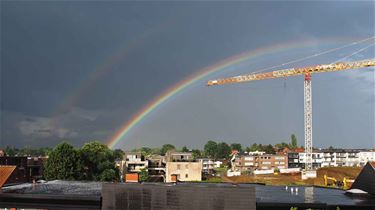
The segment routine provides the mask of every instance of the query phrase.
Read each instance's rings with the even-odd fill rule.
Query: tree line
[[[45,164],[43,174],[45,179],[50,180],[60,179],[61,180],[74,180],[97,181],[119,181],[119,172],[114,161],[123,159],[123,152],[120,150],[111,150],[105,145],[97,141],[84,144],[81,148],[76,148],[69,144],[70,143],[63,142],[58,145],[48,153],[48,158]]]
[[[177,149],[174,145],[170,144],[165,144],[160,148],[154,148],[144,147],[131,150],[134,152],[141,152],[144,156],[157,155],[165,155],[166,151],[172,150],[184,152],[192,152],[194,159],[206,157],[216,159],[224,159],[229,157],[232,150],[236,150],[240,152],[244,152],[263,151],[269,154],[274,154],[280,150],[282,150],[286,148],[290,149],[294,149],[298,148],[296,134],[291,135],[290,143],[282,142],[274,145],[270,144],[264,145],[255,143],[244,148],[240,143],[233,143],[229,144],[225,142],[218,142],[210,140],[205,144],[203,150],[197,149],[190,149],[185,146],[184,145],[181,149]]]

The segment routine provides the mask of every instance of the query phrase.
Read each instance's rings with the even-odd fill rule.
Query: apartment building
[[[214,170],[214,169],[216,166],[215,162],[211,159],[207,158],[200,158],[202,159],[197,159],[197,161],[202,162],[202,172],[206,174],[212,174]]]
[[[264,154],[260,156],[259,155],[258,164],[258,168],[264,170],[273,169],[277,168],[280,169],[284,169],[288,167],[288,165],[287,156],[283,155],[276,155],[268,154]]]
[[[313,168],[328,167],[338,167],[351,166],[349,167],[364,166],[367,162],[375,161],[375,151],[370,151],[347,149],[336,149],[332,150],[318,150],[312,153],[313,164]],[[306,161],[306,154],[302,152],[296,153],[298,152],[288,152],[288,168],[304,168]]]
[[[374,162],[375,160],[375,150],[371,150],[373,151],[361,151],[358,153],[359,165],[359,166],[363,166],[367,164],[367,162]]]
[[[146,169],[148,166],[148,160],[145,160],[144,156],[140,153],[142,152],[125,152],[124,158],[125,164],[124,168],[126,171],[126,173],[139,173],[142,169]]]
[[[323,161],[323,153],[319,152],[313,152],[312,155],[312,165],[313,169],[316,169],[322,167]],[[305,168],[305,165],[307,161],[307,158],[306,153],[302,152],[300,153],[298,153],[298,157],[299,163],[298,162],[299,167],[297,168]],[[289,164],[289,161],[288,162]]]
[[[235,168],[236,168],[243,172],[244,171],[265,170],[278,168],[279,169],[283,169],[288,167],[288,163],[287,156],[285,155],[280,155],[268,154],[262,153],[262,155],[240,155],[235,161]]]

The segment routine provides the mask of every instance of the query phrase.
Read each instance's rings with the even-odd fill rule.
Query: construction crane
[[[243,75],[232,77],[213,80],[208,81],[207,86],[222,85],[230,83],[250,82],[251,81],[270,79],[304,75],[304,126],[306,162],[305,167],[305,171],[313,170],[312,165],[312,106],[311,83],[311,74],[318,73],[339,71],[351,69],[355,69],[375,66],[375,59],[367,59],[369,60],[364,60],[349,62],[341,62],[329,64],[287,69],[280,70],[276,70],[271,72],[261,73],[256,73]]]

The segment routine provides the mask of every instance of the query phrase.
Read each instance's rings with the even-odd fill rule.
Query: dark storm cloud
[[[69,139],[78,145],[89,139],[107,139],[140,108],[165,89],[201,68],[211,65],[220,60],[242,52],[282,42],[288,42],[299,39],[314,39],[318,42],[325,37],[366,37],[374,35],[374,2],[264,2],[126,2],[19,2],[1,1],[1,145],[12,144],[19,146],[26,144],[35,145],[53,145],[62,139]],[[178,122],[182,119],[164,112],[165,123],[157,123],[142,132],[139,138],[144,138],[144,144],[165,143],[165,139],[170,139],[170,143],[183,144],[190,138],[231,138],[231,134],[244,143],[248,144],[249,135],[242,129],[239,135],[232,133],[212,134],[217,130],[237,130],[235,124],[244,124],[255,127],[257,123],[244,118],[222,124],[218,123],[202,124],[191,120],[187,127],[195,128],[193,136],[180,137],[186,133],[181,128],[170,126],[170,122]],[[295,130],[290,127],[280,128],[276,125],[271,137],[259,131],[255,136],[277,141],[277,136],[284,136]],[[88,84],[86,89],[82,88],[99,67],[106,63],[105,72],[97,81]],[[358,86],[370,83],[371,72],[362,76],[353,75],[358,81],[357,87],[368,91],[368,85]],[[276,98],[268,100],[258,95],[254,100],[270,104],[278,104]],[[189,112],[196,113],[205,113],[209,106],[196,106]],[[78,92],[77,97],[60,113],[58,108]],[[109,62],[114,55],[120,52],[120,58],[113,63]],[[363,139],[371,139],[374,135],[366,131]],[[204,102],[188,101],[180,107]],[[286,109],[284,115],[298,115]],[[195,88],[190,94],[199,95]],[[210,116],[195,114],[203,119]],[[212,98],[212,93],[207,93],[206,98]],[[289,100],[300,100],[299,95]],[[364,146],[370,144],[369,140],[365,140]],[[340,142],[337,137],[332,144]],[[206,126],[212,129],[200,130]],[[267,86],[260,85],[259,90]],[[359,109],[358,105],[350,109]],[[375,123],[369,119],[368,123]],[[369,105],[373,105],[372,99]]]

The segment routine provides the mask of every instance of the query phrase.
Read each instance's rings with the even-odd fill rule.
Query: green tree
[[[217,149],[216,158],[228,158],[231,152],[231,150],[230,146],[226,143],[224,142],[220,142],[222,143],[217,144]]]
[[[185,146],[183,146],[181,150],[183,152],[189,152],[189,149]]]
[[[298,147],[297,143],[297,139],[295,134],[292,134],[291,137],[291,149],[294,149]]]
[[[113,169],[105,169],[100,175],[100,181],[114,181],[116,176],[116,171]]]
[[[216,142],[209,140],[211,141],[209,141],[205,144],[204,149],[205,156],[212,158],[216,157],[217,150],[217,146],[218,146]]]
[[[84,165],[84,179],[89,180],[93,180],[97,181],[102,180],[104,171],[106,171],[105,174],[106,180],[109,180],[108,175],[112,173],[108,171],[111,169],[115,171],[114,176],[111,180],[118,179],[119,172],[117,174],[118,169],[115,166],[115,156],[114,152],[105,145],[97,141],[93,142],[87,143],[81,148],[80,153],[83,165]]]
[[[49,153],[49,157],[46,162],[44,171],[44,175],[47,180],[52,180],[56,179],[65,180],[73,180],[78,179],[82,168],[78,152],[74,148],[73,146],[65,142],[59,144]]]
[[[152,148],[150,154],[161,154],[161,148]],[[166,155],[164,154],[166,153],[162,154],[162,155]]]
[[[122,160],[123,160],[123,158],[124,154],[125,154],[123,150],[119,149],[116,149],[113,151],[114,153],[115,160],[119,160],[117,161]]]
[[[141,150],[142,155],[147,156],[151,155],[152,153],[152,149],[148,147],[142,147]]]
[[[202,157],[201,151],[197,149],[193,149],[192,152],[193,159],[196,159]]]
[[[248,146],[246,150],[248,151],[246,152],[252,152],[261,150],[261,148],[257,145],[259,144],[254,143],[249,147]]]
[[[139,178],[141,182],[147,182],[149,177],[148,170],[146,169],[141,169],[140,173],[139,174]]]
[[[15,156],[17,151],[16,152],[17,149],[13,146],[14,147],[6,146],[6,148],[4,150],[6,155],[9,156]]]
[[[272,145],[270,144],[266,146],[264,146],[262,150],[268,154],[275,154],[275,151]]]
[[[161,155],[166,155],[164,154],[170,150],[176,149],[175,148],[175,146],[170,144],[164,144],[161,149],[160,154]]]
[[[230,147],[231,147],[232,150],[237,150],[238,152],[242,152],[242,145],[239,143],[232,143]]]
[[[284,142],[280,142],[282,143],[275,144],[275,147],[279,149],[290,148],[290,145]]]

